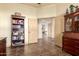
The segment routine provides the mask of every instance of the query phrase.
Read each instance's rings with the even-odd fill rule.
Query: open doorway
[[[48,38],[54,38],[54,31],[55,33],[54,29],[55,23],[53,17],[49,17],[51,18],[39,18],[38,21],[38,31],[39,35],[38,36],[39,39]]]

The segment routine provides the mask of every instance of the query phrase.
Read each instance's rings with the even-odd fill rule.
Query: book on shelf
[[[19,24],[24,24],[24,21],[23,20],[19,20],[18,23]]]
[[[12,40],[18,40],[18,37],[16,36],[11,37],[14,39]]]
[[[13,28],[18,28],[18,29],[22,27],[19,25],[13,25]]]
[[[13,20],[13,22],[12,20],[13,24],[24,24],[24,20]]]
[[[23,40],[24,38],[24,36],[20,36],[20,39]]]
[[[18,31],[13,31],[13,35],[18,35]]]

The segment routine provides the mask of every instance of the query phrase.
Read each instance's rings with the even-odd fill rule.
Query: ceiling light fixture
[[[36,3],[40,5],[42,3]]]

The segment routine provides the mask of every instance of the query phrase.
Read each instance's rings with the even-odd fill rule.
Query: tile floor
[[[62,50],[59,46],[58,48],[54,43],[54,40],[52,39],[40,39],[39,38],[38,43],[32,44],[27,45],[23,47],[9,48],[7,48],[7,56],[71,56],[71,55],[63,51]]]

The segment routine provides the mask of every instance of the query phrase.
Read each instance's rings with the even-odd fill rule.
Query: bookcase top
[[[12,18],[24,19],[26,18],[23,16],[22,16],[11,15]]]

